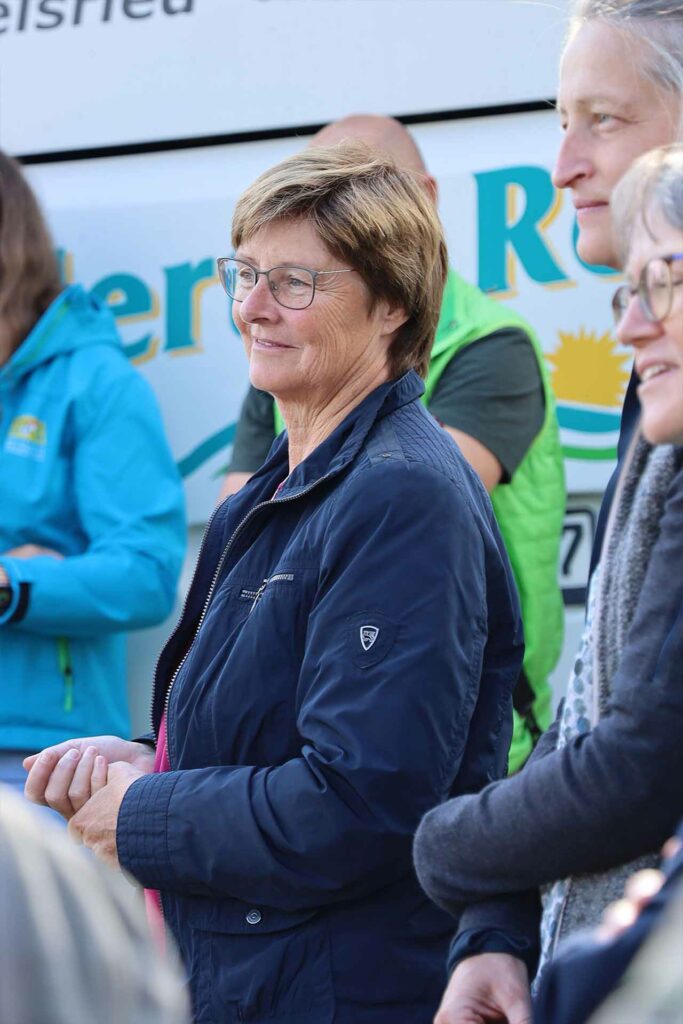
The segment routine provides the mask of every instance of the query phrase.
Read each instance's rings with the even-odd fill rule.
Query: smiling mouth
[[[252,338],[252,344],[262,348],[275,349],[288,349],[292,347],[288,345],[271,341],[261,338]]]
[[[674,368],[668,364],[653,364],[645,368],[645,369],[641,374],[640,372],[641,382],[644,384],[651,380],[668,372]]]

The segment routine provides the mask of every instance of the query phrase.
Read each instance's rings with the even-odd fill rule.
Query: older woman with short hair
[[[511,728],[511,693],[523,658],[519,612],[512,576],[485,492],[456,447],[420,404],[421,380],[435,330],[447,263],[442,231],[433,207],[412,175],[357,145],[306,151],[262,175],[237,203],[233,233],[234,255],[218,264],[247,353],[252,383],[276,396],[288,428],[248,486],[220,506],[209,525],[183,615],[158,664],[153,710],[156,750],[110,737],[61,744],[29,762],[28,792],[73,816],[70,828],[88,845],[156,891],[188,968],[197,1021],[280,1021],[295,1024],[406,1024],[430,1019],[441,991],[450,924],[421,894],[411,866],[411,837],[422,813],[452,793],[470,792],[504,771]],[[107,785],[92,795],[76,764],[88,745],[110,761]]]

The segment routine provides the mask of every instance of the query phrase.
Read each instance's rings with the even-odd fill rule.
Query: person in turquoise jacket
[[[127,360],[110,311],[78,285],[63,288],[53,247],[36,201],[17,164],[0,151],[0,780],[23,786],[22,757],[49,744],[88,732],[129,733],[126,685],[125,632],[161,622],[171,610],[185,547],[184,503],[179,475],[171,456],[153,392]]]

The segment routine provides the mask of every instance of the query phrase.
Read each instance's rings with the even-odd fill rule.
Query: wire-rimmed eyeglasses
[[[329,275],[354,272],[354,268],[325,271],[315,271],[299,266],[279,266],[266,270],[259,270],[246,261],[230,257],[217,259],[218,274],[222,285],[229,297],[241,303],[252,292],[261,276],[266,277],[271,294],[281,306],[291,309],[306,309],[314,300],[317,278]]]
[[[626,312],[632,295],[637,295],[644,315],[651,323],[659,323],[669,315],[673,304],[674,288],[683,286],[683,279],[674,280],[672,273],[672,263],[683,260],[683,253],[674,253],[667,256],[653,258],[645,264],[639,277],[638,284],[634,287],[628,284],[622,284],[615,292],[612,301],[612,309],[617,326]]]

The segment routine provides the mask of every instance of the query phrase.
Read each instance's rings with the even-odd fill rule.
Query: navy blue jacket
[[[639,376],[633,368],[625,396],[621,415],[620,432],[617,450],[618,462],[604,492],[592,545],[589,579],[591,577],[601,558],[603,541],[608,520],[623,462],[641,415],[641,407],[637,393],[637,389],[641,382]]]
[[[412,372],[373,391],[293,473],[274,497],[288,470],[287,436],[277,439],[264,466],[241,492],[220,507],[209,524],[184,613],[158,664],[153,713],[157,731],[166,701],[170,772],[138,779],[127,791],[118,818],[117,843],[121,865],[146,886],[161,889],[164,911],[189,972],[196,1017],[201,1022],[265,1021],[292,1024],[428,1024],[441,996],[451,923],[420,891],[411,866],[411,839],[422,814],[452,793],[471,792],[504,772],[511,727],[511,694],[523,656],[518,603],[510,569],[487,496],[457,448],[419,403],[423,382]]]

